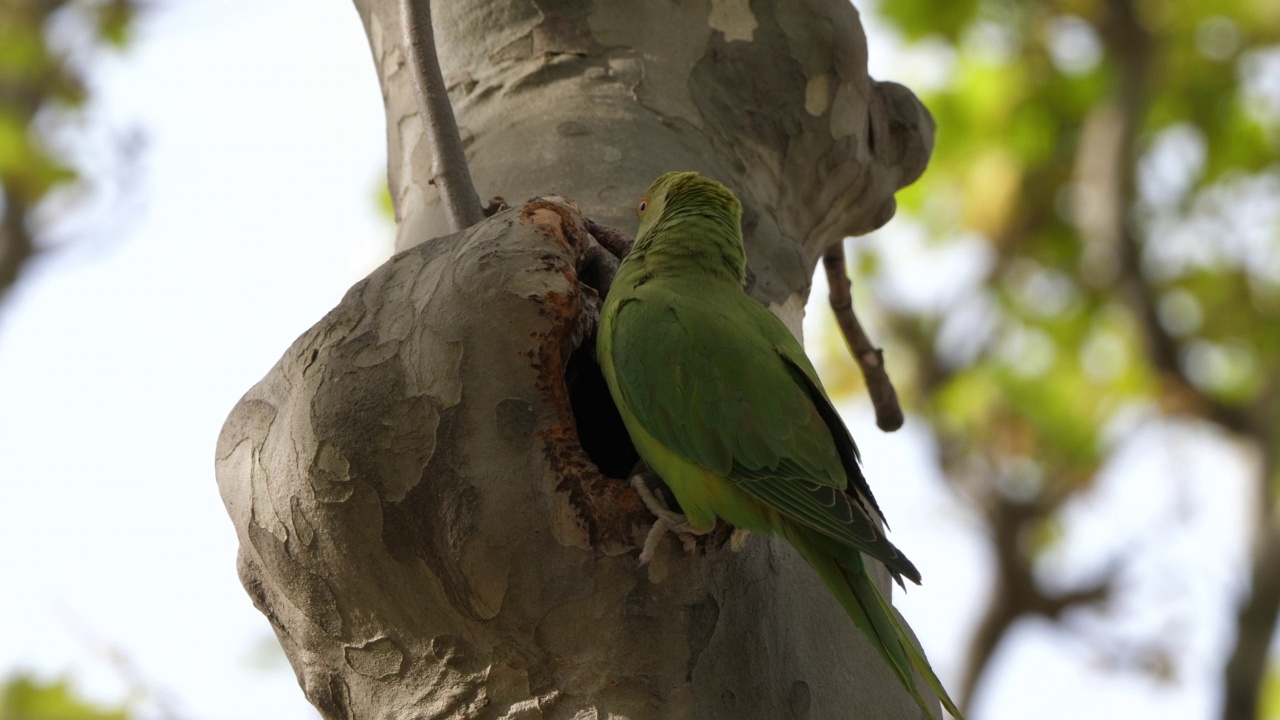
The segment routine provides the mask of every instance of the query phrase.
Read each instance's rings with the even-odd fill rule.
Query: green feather
[[[953,716],[961,717],[920,650],[916,648],[866,573],[861,552],[881,561],[901,585],[903,577],[919,583],[919,571],[885,536],[880,526],[883,519],[860,468],[857,448],[826,394],[801,345],[779,320],[743,292],[745,270],[740,203],[725,187],[693,173],[667,173],[654,182],[642,201],[641,227],[631,253],[623,260],[604,305],[596,353],[611,393],[640,455],[666,482],[694,527],[707,527],[719,518],[740,529],[783,536],[807,559],[922,708],[933,714],[912,680],[917,671]]]

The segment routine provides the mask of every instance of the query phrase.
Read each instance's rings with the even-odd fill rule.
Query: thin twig
[[[896,392],[884,366],[882,350],[874,346],[862,327],[853,309],[850,281],[847,274],[843,239],[828,247],[822,259],[828,279],[830,304],[852,354],[860,368],[876,413],[877,427],[886,432],[895,431],[903,425],[904,417]]]
[[[460,230],[480,222],[483,218],[481,204],[473,183],[439,64],[434,40],[429,0],[400,0],[409,64],[424,128],[432,150],[432,182],[437,188],[453,229]]]

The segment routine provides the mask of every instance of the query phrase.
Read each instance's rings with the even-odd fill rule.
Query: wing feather
[[[792,520],[882,561],[890,570],[918,582],[920,576],[912,564],[886,539],[879,525],[879,511],[859,466],[856,446],[823,390],[801,346],[772,314],[744,295],[721,297],[668,282],[654,282],[641,286],[618,310],[611,354],[619,388],[628,403],[644,411],[637,414],[647,431],[674,452],[732,481],[746,493]]]

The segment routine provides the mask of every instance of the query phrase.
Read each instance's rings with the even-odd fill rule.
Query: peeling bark
[[[337,307],[298,340],[234,409],[218,442],[217,479],[241,542],[239,568],[243,584],[276,631],[308,697],[326,718],[872,718],[919,717],[920,711],[814,574],[786,544],[755,537],[743,552],[707,551],[688,558],[667,538],[649,568],[636,568],[636,554],[651,519],[623,479],[636,459],[590,354],[600,293],[607,280],[585,217],[630,231],[632,202],[654,176],[671,169],[695,168],[734,187],[747,205],[754,295],[781,313],[803,302],[815,263],[834,236],[876,228],[893,213],[893,191],[920,174],[933,139],[929,116],[906,89],[866,78],[864,44],[854,8],[842,2],[455,2],[436,8],[436,40],[480,193],[518,199],[549,191],[578,199],[582,211],[562,200],[536,199],[451,235],[434,189],[392,0],[358,0],[387,102],[391,189],[400,223],[400,253],[351,289]]]
[[[589,248],[585,219],[563,206],[543,201],[496,215],[465,233],[436,239],[401,253],[352,289],[339,305],[299,340],[234,410],[219,440],[217,468],[223,496],[241,539],[240,575],[254,602],[271,619],[308,697],[326,717],[579,717],[583,711],[634,718],[842,717],[853,707],[861,717],[909,717],[919,712],[808,568],[784,545],[754,541],[748,551],[687,558],[668,540],[649,569],[636,568],[635,552],[651,520],[625,483],[602,475],[582,449],[564,372],[580,317],[595,292],[577,283],[573,269]]]
[[[742,201],[754,297],[778,305],[808,286],[818,259],[833,240],[881,227],[895,212],[893,193],[921,175],[933,145],[933,121],[907,88],[867,77],[865,40],[856,9],[843,0],[761,0],[750,4],[715,0],[635,2],[626,0],[457,0],[435,8],[436,44],[478,193],[514,202],[549,192],[573,198],[592,220],[629,231],[635,227],[634,204],[652,179],[669,170],[696,170],[731,187]],[[451,231],[437,192],[428,182],[429,156],[399,35],[395,0],[357,0],[386,100],[390,187],[400,225],[399,250]]]

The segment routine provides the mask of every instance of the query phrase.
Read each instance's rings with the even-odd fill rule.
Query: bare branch
[[[1093,167],[1096,174],[1090,181],[1114,194],[1114,200],[1100,206],[1099,223],[1094,230],[1103,241],[1113,244],[1116,250],[1129,303],[1141,325],[1148,357],[1176,396],[1183,400],[1199,415],[1235,432],[1250,433],[1251,419],[1247,411],[1219,401],[1195,386],[1181,366],[1179,342],[1161,324],[1157,308],[1157,290],[1147,278],[1142,267],[1142,233],[1133,220],[1130,211],[1136,201],[1136,168],[1139,151],[1138,139],[1149,104],[1150,72],[1154,41],[1136,15],[1132,0],[1109,0],[1102,34],[1108,53],[1116,60],[1120,78],[1117,90],[1094,109],[1089,124],[1097,125],[1097,131],[1086,134],[1096,139],[1081,142],[1078,152],[1090,161],[1077,163]]]
[[[1274,404],[1259,432],[1262,460],[1257,481],[1259,537],[1255,543],[1250,570],[1250,586],[1237,611],[1235,644],[1224,672],[1222,720],[1253,720],[1260,715],[1261,690],[1268,670],[1271,644],[1280,614],[1280,528],[1274,514],[1274,489],[1280,478],[1280,448],[1264,439],[1274,437],[1280,418],[1280,406]]]
[[[1178,396],[1189,400],[1189,404],[1197,414],[1234,432],[1251,435],[1252,418],[1247,410],[1221,402],[1197,388],[1186,374],[1179,360],[1179,343],[1163,326],[1158,316],[1156,292],[1141,270],[1141,250],[1136,230],[1126,224],[1120,235],[1120,253],[1121,265],[1126,276],[1131,300],[1141,325],[1149,358],[1153,364],[1174,387]]]
[[[433,155],[431,182],[437,187],[453,230],[460,230],[479,222],[483,217],[480,201],[474,186],[438,60],[431,21],[430,0],[400,0],[405,32],[405,44],[419,108]]]
[[[1030,501],[1018,501],[993,491],[986,504],[987,525],[992,533],[991,545],[996,561],[996,577],[992,599],[977,627],[969,646],[959,699],[961,708],[967,709],[984,674],[989,668],[991,659],[1008,632],[1020,618],[1037,615],[1056,622],[1066,610],[1106,602],[1122,569],[1117,562],[1096,581],[1085,586],[1060,594],[1046,592],[1036,577],[1033,558],[1026,553],[1020,540],[1028,527],[1056,513],[1068,496],[1064,494]],[[1066,483],[1055,483],[1059,488]]]
[[[1261,449],[1265,460],[1258,482],[1258,534],[1252,560],[1248,595],[1243,599],[1236,618],[1236,642],[1223,676],[1225,687],[1221,717],[1225,720],[1252,720],[1258,713],[1260,689],[1268,666],[1268,652],[1280,612],[1280,529],[1275,518],[1272,484],[1276,479],[1276,454],[1273,443],[1277,415],[1263,395],[1247,410],[1224,403],[1197,388],[1180,365],[1178,341],[1161,324],[1157,310],[1156,290],[1143,273],[1141,265],[1142,240],[1128,213],[1136,198],[1136,139],[1149,104],[1150,70],[1154,40],[1137,15],[1133,0],[1108,0],[1103,36],[1107,51],[1118,63],[1121,81],[1111,100],[1117,142],[1107,168],[1119,198],[1110,209],[1106,234],[1115,239],[1131,303],[1140,321],[1150,361],[1197,414],[1230,430],[1251,438]]]
[[[827,248],[822,259],[828,279],[830,304],[849,348],[861,370],[876,413],[877,427],[886,432],[891,432],[900,428],[905,419],[895,390],[885,368],[882,350],[874,346],[862,327],[853,308],[850,282],[846,268],[844,247],[842,239]]]
[[[1223,720],[1253,720],[1260,716],[1260,691],[1268,664],[1269,652],[1277,621],[1277,608],[1280,604],[1280,530],[1273,525],[1262,529],[1264,535],[1256,550],[1250,573],[1251,583],[1249,594],[1239,608],[1236,620],[1237,635],[1235,644],[1224,674]]]
[[[26,213],[26,206],[10,187],[6,186],[3,189],[3,216],[0,220],[0,300],[4,297],[16,281],[23,267],[36,253],[34,241],[25,223]]]

